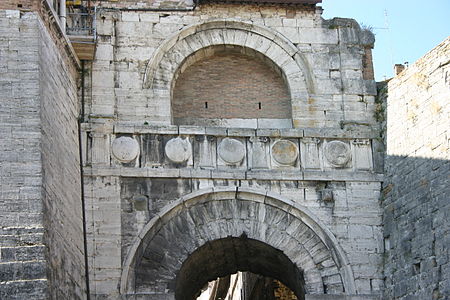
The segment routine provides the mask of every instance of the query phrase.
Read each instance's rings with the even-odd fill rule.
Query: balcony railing
[[[75,12],[67,14],[67,19],[66,32],[70,37],[71,35],[78,36],[96,36],[96,10],[95,8],[90,12]]]
[[[80,60],[93,60],[95,55],[96,43],[96,9],[95,7],[92,9],[83,9],[79,8],[78,11],[72,12],[67,13],[66,26],[66,32],[77,55]]]

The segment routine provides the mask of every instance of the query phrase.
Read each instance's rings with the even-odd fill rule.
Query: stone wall
[[[39,82],[40,86],[42,147],[41,152],[43,175],[43,191],[45,242],[48,252],[48,266],[49,292],[51,299],[86,299],[84,248],[80,167],[80,158],[78,146],[78,117],[80,110],[77,92],[78,69],[64,53],[60,51],[43,23],[39,23],[40,35],[40,73]]]
[[[375,113],[375,84],[370,75],[370,49],[374,44],[373,34],[360,28],[355,21],[347,19],[322,20],[321,9],[310,6],[290,7],[215,4],[201,5],[193,10],[162,12],[126,8],[131,2],[105,2],[98,11],[98,45],[95,59],[89,69],[91,75],[87,92],[86,122],[83,126],[83,142],[86,147],[85,180],[88,222],[90,278],[93,296],[98,299],[109,298],[174,299],[173,282],[181,263],[196,249],[208,241],[245,235],[283,251],[305,271],[307,295],[315,299],[361,295],[360,299],[374,299],[382,292],[382,229],[379,201],[381,182],[379,158],[373,151],[379,134]],[[174,125],[171,106],[176,79],[184,63],[203,50],[225,45],[245,50],[245,54],[263,57],[277,67],[271,69],[285,80],[290,97],[291,118],[288,126],[270,123],[261,126],[256,122],[184,125]],[[301,211],[320,225],[305,225]],[[308,234],[300,235],[302,227]]]
[[[40,72],[39,29],[37,15],[32,13],[22,14],[17,10],[6,11],[0,10],[0,66],[2,75],[0,79],[0,128],[2,139],[0,146],[1,165],[0,170],[0,184],[1,192],[0,209],[1,213],[0,222],[1,227],[0,240],[0,298],[5,299],[47,299],[48,285],[46,273],[46,249],[44,243],[42,188],[43,176],[41,152],[42,139],[40,116],[41,109],[39,76]]]
[[[374,82],[369,76],[363,77],[363,70],[372,65],[366,61],[366,48],[371,48],[374,42],[372,33],[360,29],[356,22],[348,19],[335,19],[327,22],[321,18],[321,9],[244,5],[200,5],[193,11],[162,13],[154,12],[109,10],[105,7],[99,9],[98,32],[98,44],[95,61],[92,67],[92,92],[89,96],[87,111],[93,121],[106,118],[135,124],[168,125],[172,123],[173,117],[171,111],[172,80],[182,60],[192,55],[196,50],[209,46],[228,44],[252,49],[269,58],[282,70],[290,87],[292,119],[294,127],[334,128],[362,123],[369,127],[376,124],[373,114],[376,90]],[[216,21],[215,28],[200,25],[209,21]],[[245,122],[240,127],[258,127],[255,123]],[[219,36],[223,28],[227,28],[230,34]],[[102,2],[102,6],[107,6],[108,2]],[[225,20],[233,20],[226,25]]]
[[[27,10],[37,10],[39,6],[39,5],[38,1],[34,0],[5,0],[0,3],[0,9],[17,10],[22,10],[20,9]]]
[[[77,71],[74,59],[58,46],[64,44],[65,40],[55,40],[55,35],[48,28],[54,25],[44,21],[38,13],[15,10],[1,10],[0,29],[2,41],[0,51],[2,73],[1,84],[1,125],[2,137],[1,200],[1,222],[0,298],[5,299],[84,299],[85,293],[82,222],[81,215],[80,174],[77,125],[78,107],[76,78]]]
[[[397,76],[388,83],[386,137],[387,151],[386,162],[386,179],[383,192],[384,224],[384,235],[386,252],[385,267],[385,299],[447,299],[450,292],[449,230],[450,192],[449,176],[450,172],[449,152],[450,104],[450,69],[449,65],[450,53],[450,38],[445,41]]]
[[[211,189],[246,188],[273,193],[309,209],[334,235],[348,257],[355,279],[355,287],[360,294],[378,294],[382,286],[381,267],[383,251],[381,225],[381,212],[379,207],[380,177],[374,174],[370,143],[377,136],[360,133],[358,141],[343,139],[336,141],[335,136],[344,135],[342,131],[328,132],[328,138],[323,137],[325,133],[289,129],[281,130],[262,130],[230,129],[221,133],[217,128],[200,128],[186,127],[116,126],[112,127],[90,124],[84,128],[88,133],[88,157],[86,169],[86,179],[89,222],[90,261],[94,293],[99,297],[118,297],[117,284],[124,284],[120,277],[127,269],[125,262],[143,229],[155,219],[163,218],[163,214],[175,203],[187,195]],[[351,158],[338,169],[332,166],[326,157],[327,148],[330,142],[342,142],[350,144]],[[338,294],[343,292],[340,277],[333,273],[328,273],[323,284],[311,284],[308,293],[322,293],[325,286],[328,294]],[[235,146],[246,148],[239,163],[229,163],[221,148],[224,141],[232,140]],[[291,160],[283,165],[276,161],[275,148],[287,144],[293,147]],[[181,243],[191,246],[195,238],[186,238],[179,230],[180,236],[168,236],[164,241],[174,241],[171,250],[182,249]],[[234,226],[236,230],[248,231],[247,227]],[[209,216],[197,216],[193,219],[200,220]],[[210,132],[209,138],[204,137],[206,131]],[[187,155],[179,155],[183,148]],[[221,209],[224,215],[232,213]],[[322,253],[316,249],[314,256]],[[311,270],[309,279],[314,281]],[[160,293],[153,297],[163,297]],[[271,221],[262,219],[261,223]],[[300,153],[294,151],[300,147]],[[190,235],[197,230],[190,230]]]

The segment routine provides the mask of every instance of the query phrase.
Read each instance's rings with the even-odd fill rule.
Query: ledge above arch
[[[168,205],[144,227],[134,242],[127,256],[122,269],[120,291],[123,296],[136,293],[136,273],[142,273],[142,266],[153,268],[153,274],[158,269],[150,266],[148,258],[160,253],[168,257],[169,264],[163,267],[161,276],[167,279],[166,285],[170,285],[182,262],[196,249],[209,241],[231,236],[241,236],[243,225],[246,222],[248,237],[268,244],[282,251],[295,263],[305,271],[305,278],[308,293],[321,293],[324,283],[330,275],[339,278],[345,294],[355,294],[356,290],[352,271],[345,253],[332,233],[306,208],[278,194],[261,190],[248,188],[227,187],[202,190],[189,194]],[[176,253],[169,253],[165,247],[167,243],[180,243]],[[193,218],[194,214],[200,217],[205,210],[211,215],[206,220]],[[164,241],[167,236],[178,238],[172,241]],[[208,233],[209,226],[213,226],[218,229]],[[144,256],[148,257],[143,266],[141,261]],[[320,264],[327,267],[323,269],[316,267]],[[179,240],[188,240],[187,245]],[[180,234],[185,235],[186,239],[180,238]],[[235,226],[226,226],[235,222]],[[179,224],[184,224],[181,229]]]

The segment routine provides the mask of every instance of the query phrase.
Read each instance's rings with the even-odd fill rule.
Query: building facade
[[[389,201],[380,199],[384,174],[383,124],[372,64],[373,34],[350,19],[323,20],[319,0],[274,1],[85,1],[53,2],[44,0],[27,2],[9,1],[1,4],[1,56],[3,104],[1,130],[7,138],[2,146],[2,236],[0,270],[0,295],[2,299],[101,299],[196,299],[216,279],[243,272],[281,283],[275,288],[278,299],[282,290],[298,299],[379,299],[386,289],[385,299],[401,299],[413,294],[392,294],[396,281],[382,273],[384,269],[397,276],[384,259],[386,245],[399,229],[391,227],[383,232],[383,222],[389,222]],[[253,275],[244,275],[239,283],[243,292],[257,285]],[[449,276],[433,294],[444,299]],[[239,299],[251,299],[252,290]],[[440,259],[441,275],[446,263]],[[448,239],[448,230],[438,233]],[[444,220],[435,228],[446,228]],[[439,195],[448,195],[448,186]],[[397,258],[389,251],[388,258]]]
[[[189,3],[166,14],[125,3],[105,4],[96,9],[99,16],[97,24],[98,44],[85,103],[89,121],[84,126],[86,155],[84,172],[87,207],[92,293],[110,298],[121,295],[149,299],[190,299],[209,281],[237,270],[248,271],[282,280],[302,299],[305,295],[369,295],[368,300],[379,294],[382,283],[382,242],[381,209],[378,201],[382,175],[376,172],[378,161],[374,163],[372,143],[378,134],[374,113],[376,88],[366,60],[374,41],[372,34],[362,30],[353,20],[337,19],[326,21],[321,18],[321,9],[314,4],[300,2],[297,6],[274,5],[263,3],[200,3],[194,8]],[[281,250],[284,254],[283,259],[274,254]]]

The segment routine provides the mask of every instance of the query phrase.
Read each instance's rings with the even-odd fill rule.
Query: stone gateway
[[[319,0],[211,0],[127,1],[10,0],[0,3],[0,96],[1,164],[0,203],[0,299],[245,300],[310,300],[447,299],[449,294],[448,213],[449,202],[448,109],[449,39],[421,61],[384,87],[374,82],[371,50],[375,44],[374,35],[350,19],[323,19]],[[424,128],[433,128],[433,134],[417,143],[412,136]],[[396,122],[406,119],[405,129]],[[413,89],[415,97],[404,96]]]

